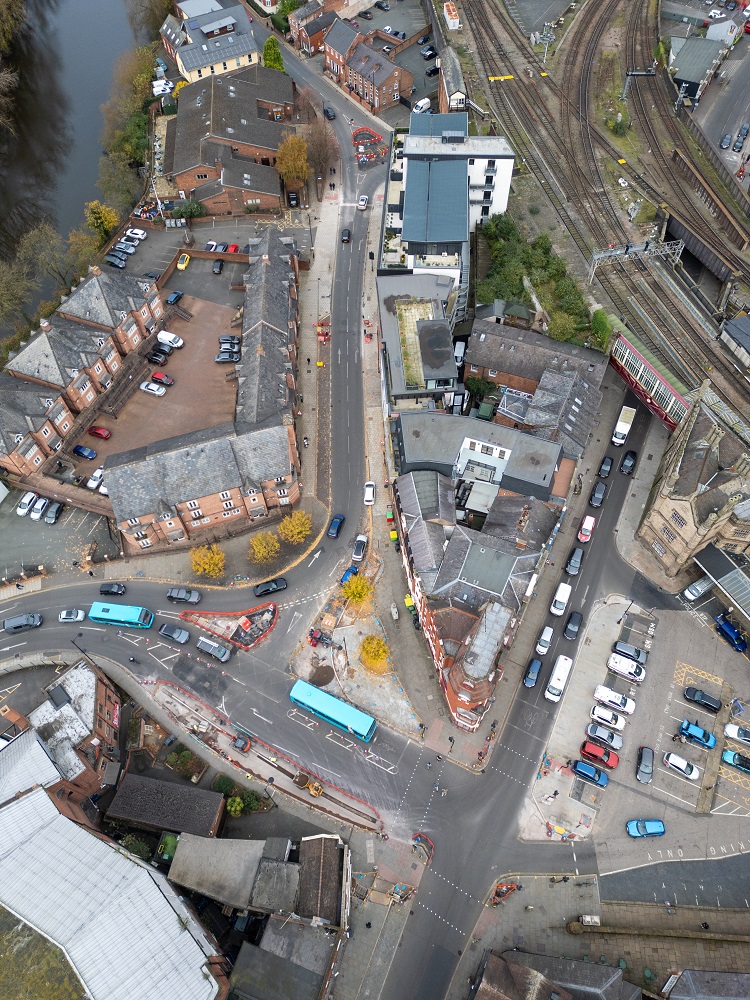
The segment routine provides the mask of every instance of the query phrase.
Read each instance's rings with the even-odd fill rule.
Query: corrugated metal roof
[[[409,160],[407,182],[404,203],[404,217],[402,237],[406,242],[429,243],[458,243],[467,240],[469,235],[469,217],[467,167],[465,161],[455,160],[431,161]]]

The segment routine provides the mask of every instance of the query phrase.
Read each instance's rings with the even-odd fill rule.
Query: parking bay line
[[[697,803],[692,803],[687,800],[681,798],[681,797],[668,792],[658,786],[654,786],[654,790],[661,792],[671,798],[681,802],[686,805],[693,809],[697,808],[696,807]],[[666,773],[665,771],[660,773]]]

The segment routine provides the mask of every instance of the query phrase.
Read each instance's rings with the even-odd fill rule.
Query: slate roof
[[[104,464],[110,496],[117,523],[152,513],[163,514],[173,513],[177,504],[237,487],[256,488],[260,482],[289,473],[289,444],[286,429],[279,424],[238,434],[232,424],[221,425],[178,438],[165,439],[152,444],[108,457]]]
[[[310,919],[318,918],[334,926],[339,926],[341,919],[342,866],[344,846],[342,841],[335,835],[317,835],[302,838],[299,851],[300,865],[299,897],[297,911],[299,915]]]
[[[121,324],[128,314],[140,311],[147,300],[146,296],[153,283],[150,279],[137,278],[136,276],[122,273],[114,274],[102,271],[98,275],[91,267],[88,274],[70,294],[62,297],[57,316],[73,318],[114,330]]]
[[[210,11],[185,21],[179,21],[169,14],[159,32],[175,50],[186,71],[191,71],[216,62],[227,61],[258,50],[245,9],[239,5],[220,11]],[[234,30],[228,33],[210,37],[206,32],[229,23],[234,24]]]
[[[444,91],[449,98],[459,94],[466,94],[466,88],[458,56],[452,47],[446,46],[441,49],[440,56],[440,68]],[[425,116],[430,118],[435,116]]]
[[[721,426],[714,416],[699,402],[680,458],[678,473],[671,491],[672,495],[686,497],[698,494],[699,507],[708,512],[717,506],[722,507],[728,494],[738,492],[748,496],[748,491],[734,471],[734,467],[747,451],[741,440]]]
[[[343,60],[351,47],[361,37],[358,32],[340,18],[332,25],[325,38],[325,44],[340,56]]]
[[[542,974],[547,979],[568,991],[575,1000],[634,1000],[641,997],[641,990],[636,986],[624,981],[622,969],[589,962],[590,963],[527,953],[519,951],[504,952],[502,957],[506,962],[528,967]]]
[[[722,332],[747,351],[750,352],[750,315],[744,314],[727,321]]]
[[[299,911],[297,905],[300,880],[300,866],[295,862],[284,862],[262,857],[259,861],[256,875],[252,887],[250,904],[253,908],[273,912],[295,913]]]
[[[674,59],[670,61],[670,71],[676,80],[698,84],[702,82],[715,66],[726,46],[724,42],[698,37],[690,37],[685,39]]]
[[[572,995],[535,970],[500,957],[490,952],[483,970],[480,984],[475,994],[475,1000],[527,1000],[532,997],[536,1000],[552,1000],[554,996],[559,1000],[572,1000]]]
[[[185,86],[180,93],[175,137],[173,171],[179,173],[201,164],[214,166],[216,158],[225,160],[228,154],[226,147],[241,142],[272,151],[277,149],[284,136],[296,132],[292,124],[267,120],[267,109],[258,107],[258,100],[286,105],[294,103],[293,82],[284,73],[261,66],[251,66],[230,74],[210,77]]]
[[[34,786],[49,786],[57,783],[63,776],[53,760],[43,742],[34,728],[29,728],[19,734],[8,742],[0,744],[0,802],[6,802],[18,794],[26,791]]]
[[[540,382],[545,371],[576,372],[589,384],[598,390],[606,372],[608,361],[607,356],[579,345],[556,341],[543,334],[483,319],[473,323],[465,354],[465,364],[496,370]]]
[[[134,826],[180,833],[191,833],[200,837],[208,837],[217,818],[223,811],[224,798],[221,793],[186,786],[132,774],[126,774],[107,812],[108,820],[119,819]]]
[[[412,113],[410,116],[409,129],[409,136],[433,136],[440,137],[445,130],[455,134],[460,134],[468,137],[468,113],[464,112],[446,114],[429,115]],[[442,65],[442,52],[441,54],[441,67]]]
[[[285,955],[281,956],[243,940],[237,959],[229,976],[234,994],[239,997],[251,997],[255,1000],[318,1000],[323,979],[321,975],[294,962]]]
[[[433,471],[425,470],[409,473],[398,478],[395,487],[398,493],[400,508],[405,520],[405,529],[408,540],[408,550],[413,560],[414,570],[422,579],[426,592],[430,591],[443,558],[443,551],[450,529],[455,523],[455,504],[451,480]]]
[[[488,534],[514,542],[520,540],[528,545],[529,550],[539,552],[551,535],[559,515],[546,504],[536,498],[513,496],[499,493],[493,502],[482,528],[482,535]]]
[[[280,196],[280,185],[279,176],[276,168],[269,165],[259,164],[247,159],[233,157],[227,161],[222,160],[222,173],[219,183],[225,187],[236,188],[252,192],[263,193]]]
[[[338,15],[336,11],[328,11],[300,26],[310,38],[319,32],[327,29],[338,19]]]
[[[323,3],[319,0],[310,0],[310,1],[292,12],[292,16],[301,24],[307,19],[323,8]]]
[[[169,871],[170,881],[201,894],[220,903],[244,910],[249,904],[253,882],[256,876],[264,848],[264,840],[221,839],[197,836],[182,832]]]
[[[543,374],[524,417],[524,422],[532,427],[528,433],[548,440],[560,442],[566,457],[580,459],[589,440],[602,400],[602,392],[573,373],[563,374],[548,370]]]
[[[406,242],[427,243],[461,243],[469,238],[469,194],[467,180],[467,163],[460,160],[446,160],[410,159],[408,163],[404,199],[402,238]]]
[[[670,1000],[746,1000],[750,995],[750,973],[694,970],[684,970],[669,994]]]
[[[50,408],[47,404],[48,399],[57,397],[57,392],[12,376],[4,372],[0,372],[0,440],[4,452],[10,454],[17,445],[16,437],[30,432],[38,431],[47,419],[47,412]]]
[[[360,41],[351,52],[345,64],[354,72],[359,74],[377,88],[386,82],[395,70],[399,70],[398,66],[388,58],[386,54]],[[327,42],[330,35],[330,30],[326,40]]]
[[[101,357],[101,349],[104,343],[111,335],[111,330],[100,330],[53,315],[50,319],[51,328],[35,334],[28,345],[9,361],[6,368],[19,374],[40,379],[62,389],[66,388],[83,369],[90,366]]]

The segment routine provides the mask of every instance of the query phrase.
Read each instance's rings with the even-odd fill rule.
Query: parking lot
[[[48,572],[57,572],[71,567],[73,561],[81,562],[92,544],[96,544],[95,559],[100,560],[106,555],[113,559],[119,556],[119,545],[110,535],[106,518],[71,507],[65,507],[57,523],[50,525],[43,522],[32,522],[28,515],[20,518],[15,512],[23,491],[12,490],[0,506],[0,544],[2,548],[1,576],[10,579],[18,578],[23,567],[27,575],[32,575],[41,564]]]

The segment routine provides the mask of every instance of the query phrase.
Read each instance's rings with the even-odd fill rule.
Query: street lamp
[[[269,792],[269,787],[273,785],[275,780],[273,776],[272,776],[267,779],[267,783],[264,789],[264,796],[267,798],[273,798]]]
[[[630,603],[621,617],[616,621],[619,626],[623,621],[627,615],[634,602],[635,601],[631,599]]]

